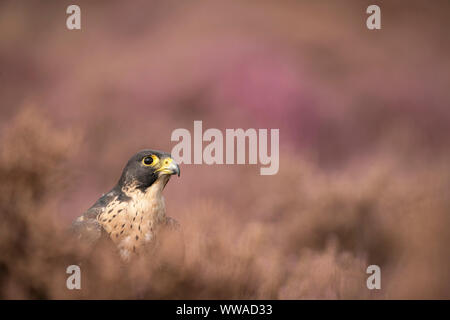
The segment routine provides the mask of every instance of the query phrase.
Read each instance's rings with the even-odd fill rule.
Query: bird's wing
[[[102,227],[95,217],[101,212],[101,208],[93,207],[88,210],[81,216],[75,220],[72,224],[71,228],[72,232],[74,232],[78,239],[86,242],[92,244],[98,241],[102,235],[104,231]]]
[[[73,233],[77,236],[77,238],[88,243],[93,244],[97,242],[100,238],[106,234],[105,230],[97,220],[97,216],[102,213],[104,209],[111,199],[115,197],[115,193],[112,191],[107,194],[100,197],[94,205],[90,208],[81,216],[76,219],[72,224],[71,229]]]

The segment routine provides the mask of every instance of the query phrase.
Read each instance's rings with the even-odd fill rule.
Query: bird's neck
[[[165,175],[164,175],[159,178],[149,187],[143,192],[142,193],[144,198],[150,201],[154,199],[157,199],[162,197],[162,192],[170,177],[171,176]]]
[[[137,210],[141,210],[149,218],[154,219],[157,221],[163,221],[165,217],[165,205],[164,198],[162,192],[165,186],[170,178],[170,176],[164,175],[159,178],[149,187],[143,191],[138,188],[131,186],[122,188],[122,192],[131,199],[135,206]]]

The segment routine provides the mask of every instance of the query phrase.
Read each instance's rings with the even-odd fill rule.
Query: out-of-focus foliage
[[[4,1],[0,3],[0,122],[1,136],[0,169],[0,298],[425,298],[450,298],[449,215],[449,173],[450,104],[449,1],[417,1],[382,3],[382,30],[370,31],[365,28],[367,1],[320,1],[221,1],[180,2],[170,1],[103,2],[79,1],[82,11],[82,31],[68,31],[65,27],[67,3],[42,1]],[[172,178],[165,191],[168,213],[182,223],[186,250],[183,264],[171,256],[173,243],[168,238],[159,258],[136,260],[132,266],[123,266],[106,244],[92,249],[74,242],[67,231],[68,224],[115,184],[128,157],[141,148],[171,149],[170,133],[178,127],[192,129],[193,120],[203,120],[203,128],[280,128],[280,172],[273,176],[260,176],[256,166],[182,165],[181,179]],[[66,287],[66,266],[82,263],[82,291],[69,291]],[[383,290],[376,292],[367,290],[365,268],[371,264],[381,265]]]

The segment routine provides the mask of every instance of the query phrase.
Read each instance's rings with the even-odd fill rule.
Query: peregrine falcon
[[[73,222],[72,227],[78,237],[91,243],[96,242],[102,235],[112,240],[117,247],[121,258],[125,261],[129,261],[132,255],[139,252],[148,245],[154,243],[159,231],[162,227],[177,228],[179,224],[173,219],[166,216],[164,199],[161,193],[173,174],[181,175],[178,164],[172,159],[170,154],[160,151],[147,149],[140,151],[129,159],[116,186],[110,191],[99,198],[95,204]]]

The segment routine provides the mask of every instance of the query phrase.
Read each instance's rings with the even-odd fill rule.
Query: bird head
[[[165,185],[168,181],[171,175],[180,175],[180,169],[177,163],[172,158],[170,154],[165,152],[147,149],[140,151],[130,158],[124,169],[118,184],[121,188],[133,186],[142,191],[144,191],[158,180],[163,180]]]

